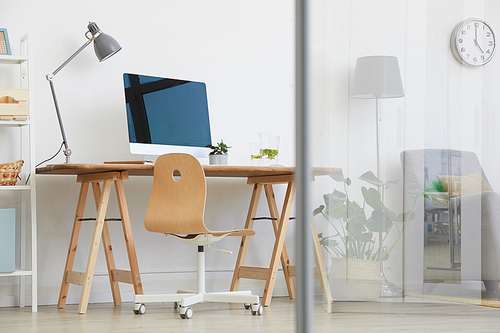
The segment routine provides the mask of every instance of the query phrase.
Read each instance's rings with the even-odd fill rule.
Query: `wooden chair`
[[[158,158],[154,167],[154,176],[152,192],[145,216],[145,226],[148,231],[161,233],[172,236],[182,242],[198,246],[197,293],[184,293],[156,295],[134,295],[134,313],[139,314],[145,313],[145,302],[174,302],[174,308],[180,307],[180,318],[185,319],[191,318],[193,311],[189,306],[197,303],[208,302],[218,302],[243,303],[246,309],[251,309],[252,315],[261,315],[263,310],[257,295],[251,295],[251,291],[239,291],[215,293],[206,293],[205,288],[205,246],[218,241],[228,236],[250,236],[256,233],[250,229],[243,229],[223,231],[209,231],[204,224],[204,215],[206,199],[206,184],[204,171],[198,160],[191,155],[177,153],[163,155]]]

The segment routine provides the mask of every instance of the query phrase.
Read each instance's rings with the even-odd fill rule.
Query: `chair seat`
[[[204,235],[204,234],[216,236],[221,236],[225,235],[230,236],[250,236],[255,235],[255,231],[251,229],[233,229],[235,230],[223,231],[211,231],[199,233],[183,235],[181,235],[170,233],[166,233],[166,235],[171,235],[175,236],[179,238],[187,239],[191,239],[196,237],[199,235]]]
[[[189,244],[202,245],[208,245],[217,242],[221,240],[227,236],[250,236],[255,234],[254,230],[246,229],[236,229],[238,230],[224,231],[219,231],[215,232],[192,234],[185,235],[171,234],[165,234],[171,236],[182,242]]]

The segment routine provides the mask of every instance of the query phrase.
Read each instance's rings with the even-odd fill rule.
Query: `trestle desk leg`
[[[64,309],[66,301],[69,287],[69,283],[67,281],[67,273],[73,269],[74,261],[77,248],[78,240],[81,227],[81,219],[83,216],[88,190],[89,183],[85,182],[82,182],[77,206],[73,227],[72,234],[70,240],[69,248],[65,267],[57,306]]]

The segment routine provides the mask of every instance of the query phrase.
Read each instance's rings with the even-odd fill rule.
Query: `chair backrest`
[[[405,181],[411,181],[415,183],[415,188],[423,189],[436,179],[438,175],[453,175],[462,176],[474,174],[480,172],[488,186],[491,187],[475,153],[471,152],[447,149],[420,149],[418,150],[409,150],[401,152],[401,158],[405,174]]]
[[[153,186],[151,195],[145,217],[145,226],[148,231],[169,234],[189,234],[206,233],[208,231],[204,224],[204,216],[206,197],[206,184],[204,171],[200,163],[196,158],[188,154],[174,153],[160,156],[156,161],[154,168],[154,173]]]

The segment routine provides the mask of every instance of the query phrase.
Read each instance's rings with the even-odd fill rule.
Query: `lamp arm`
[[[96,38],[100,35],[100,32],[90,38],[87,39],[86,43],[85,43],[62,64],[53,72],[51,74],[47,74],[46,76],[47,80],[51,81],[55,75],[59,72],[71,61],[80,53]]]
[[[63,143],[65,148],[63,152],[66,157],[65,164],[70,164],[71,149],[69,147],[66,136],[62,120],[58,103],[53,82],[54,76],[59,72],[80,53],[96,38],[100,35],[100,31],[90,38],[87,37],[87,41],[61,65],[53,72],[51,74],[47,74],[46,78],[49,82],[52,95],[60,128],[61,134],[63,139]]]
[[[63,150],[65,157],[66,155],[66,159],[65,163],[70,165],[70,160],[71,150],[68,145],[62,120],[55,92],[54,85],[52,80],[49,80],[50,87],[53,99],[60,128],[64,146],[66,148]]]

